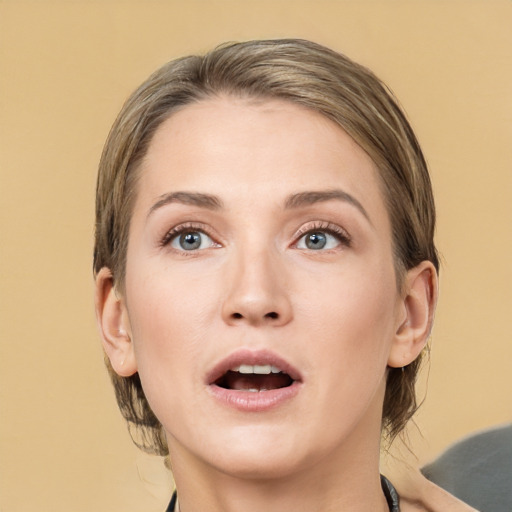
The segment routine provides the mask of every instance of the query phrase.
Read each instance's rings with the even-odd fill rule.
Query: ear
[[[127,377],[136,373],[137,367],[131,334],[131,329],[124,300],[117,295],[110,269],[103,267],[97,275],[95,282],[95,304],[96,316],[104,350],[115,372],[122,377]]]
[[[427,341],[431,331],[438,294],[438,283],[437,272],[431,261],[424,261],[406,273],[403,296],[401,300],[401,310],[397,322],[395,337],[388,360],[388,366],[397,368],[406,366],[412,362],[419,356]]]

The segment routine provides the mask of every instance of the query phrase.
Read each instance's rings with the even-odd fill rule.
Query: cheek
[[[197,384],[192,376],[200,374],[198,362],[204,349],[204,327],[211,322],[210,315],[202,303],[201,297],[191,297],[190,290],[184,287],[185,293],[178,293],[178,286],[171,286],[165,281],[159,278],[146,280],[144,288],[139,288],[139,293],[132,294],[133,299],[129,310],[135,354],[139,374],[146,398],[155,414],[164,425],[173,421],[173,411],[182,411],[184,397],[188,397],[187,408],[194,407],[195,388]],[[189,414],[187,409],[182,414]]]
[[[174,273],[166,269],[162,271],[142,272],[133,273],[131,277],[127,274],[127,284],[128,308],[140,377],[149,372],[157,378],[162,373],[176,372],[187,361],[193,365],[197,355],[201,353],[204,343],[204,333],[214,322],[218,302],[214,295],[214,287],[186,273]]]
[[[394,335],[395,311],[398,297],[394,279],[376,279],[369,274],[360,273],[349,275],[340,275],[338,279],[333,276],[324,282],[324,286],[317,286],[314,293],[304,294],[302,304],[298,306],[299,315],[303,320],[304,326],[310,333],[310,343],[307,348],[312,351],[325,368],[333,368],[336,378],[340,378],[341,373],[350,374],[357,372],[377,374],[385,372],[388,355]]]
[[[305,276],[300,280],[300,288],[293,292],[297,303],[297,318],[306,317],[309,321],[317,323],[317,328],[331,328],[337,324],[342,331],[349,327],[378,331],[376,327],[393,321],[398,297],[394,274],[382,268],[384,264],[373,269],[370,264],[355,269],[350,267],[339,272],[312,275],[309,279]]]

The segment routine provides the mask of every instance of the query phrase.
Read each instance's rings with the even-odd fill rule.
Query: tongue
[[[287,374],[280,373],[264,375],[256,374],[243,374],[236,372],[228,371],[223,380],[221,385],[226,388],[241,391],[255,390],[262,391],[276,389],[291,385],[293,381]]]

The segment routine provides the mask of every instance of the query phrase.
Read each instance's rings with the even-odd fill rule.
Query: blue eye
[[[339,238],[334,235],[324,231],[310,231],[304,235],[300,238],[297,244],[297,248],[302,249],[317,250],[328,249],[332,249],[339,246],[340,242]]]
[[[194,231],[186,231],[176,235],[170,242],[171,247],[178,250],[187,251],[192,251],[204,249],[215,246],[216,245],[210,237],[201,231]]]

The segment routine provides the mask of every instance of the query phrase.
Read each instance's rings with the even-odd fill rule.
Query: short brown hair
[[[191,56],[169,62],[149,77],[127,100],[113,125],[105,145],[99,167],[96,204],[96,232],[94,254],[94,271],[96,275],[103,266],[111,269],[115,285],[123,289],[129,228],[140,164],[158,127],[174,112],[186,105],[222,94],[239,97],[283,99],[316,111],[335,122],[353,138],[371,157],[379,170],[382,188],[391,222],[397,283],[400,289],[404,273],[426,259],[431,261],[438,272],[439,264],[434,242],[435,210],[432,189],[426,163],[416,138],[404,114],[390,91],[371,71],[340,54],[317,44],[303,40],[265,40],[224,45],[202,56]],[[107,362],[121,412],[127,421],[134,440],[142,449],[162,455],[168,454],[161,425],[151,410],[143,392],[138,374],[128,377],[119,377]],[[391,440],[399,433],[416,410],[415,383],[422,356],[403,369],[389,368],[382,420],[383,429]]]

